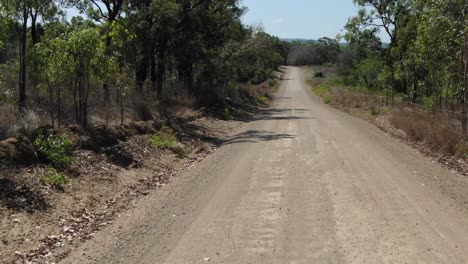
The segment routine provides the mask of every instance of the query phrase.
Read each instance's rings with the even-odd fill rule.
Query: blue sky
[[[243,5],[249,9],[243,18],[243,22],[248,25],[261,23],[267,33],[283,38],[294,38],[317,39],[323,36],[334,38],[343,28],[349,18],[357,14],[358,7],[354,5],[352,0],[242,0]],[[388,38],[384,34],[380,35],[385,42]]]
[[[247,7],[248,11],[243,18],[243,23],[249,25],[257,24],[261,23],[266,31],[270,34],[283,38],[293,38],[316,39],[325,36],[333,38],[343,29],[349,17],[351,17],[357,14],[358,8],[353,4],[353,0],[242,0],[242,5]],[[74,10],[70,9],[67,13],[69,17],[79,14]],[[382,32],[380,35],[383,41],[388,42],[389,37]]]

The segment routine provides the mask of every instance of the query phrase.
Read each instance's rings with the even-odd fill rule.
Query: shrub
[[[67,134],[51,134],[47,136],[42,133],[35,139],[34,143],[39,153],[44,156],[47,160],[51,162],[54,167],[61,169],[66,168],[70,166],[72,162],[71,151],[72,153],[72,142],[70,138]]]
[[[268,81],[268,85],[272,88],[273,88],[279,83],[274,79],[269,79]]]
[[[233,115],[228,107],[225,107],[223,114],[223,119],[225,120],[229,120],[233,119]]]
[[[332,100],[331,96],[327,95],[323,97],[323,102],[326,104],[331,104]]]
[[[317,95],[322,96],[329,92],[329,87],[327,85],[323,84],[318,84],[320,85],[317,85],[313,87],[313,90]]]
[[[315,72],[314,75],[315,78],[324,78],[325,77],[323,73],[319,71],[320,72]]]
[[[371,106],[371,115],[375,117],[379,115],[380,115],[381,111],[381,109],[377,107],[373,106]]]
[[[269,100],[268,97],[264,96],[261,96],[257,98],[258,101],[264,104],[266,104],[268,101]]]
[[[62,173],[58,172],[55,168],[51,167],[49,167],[46,176],[41,179],[44,183],[54,186],[54,187],[62,189],[65,185],[69,183],[70,181],[68,177]]]
[[[429,111],[433,111],[435,110],[436,102],[436,98],[434,97],[427,97],[423,99],[423,105],[425,110]]]
[[[170,131],[162,131],[152,136],[152,140],[155,145],[161,148],[173,148],[175,147],[177,142],[176,138],[172,132]]]

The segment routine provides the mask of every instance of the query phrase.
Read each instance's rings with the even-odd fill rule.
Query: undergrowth
[[[173,132],[168,129],[163,128],[161,131],[156,134],[155,133],[152,137],[152,141],[155,146],[162,148],[172,148],[176,147],[177,141],[177,140]]]
[[[46,175],[40,180],[43,182],[50,185],[55,187],[61,189],[70,182],[69,178],[64,174],[60,172],[58,172],[55,168],[51,167],[49,167]]]
[[[48,135],[41,134],[35,139],[34,143],[39,153],[45,157],[54,167],[60,169],[64,169],[70,166],[73,160],[72,157],[72,141],[67,134],[52,134]]]

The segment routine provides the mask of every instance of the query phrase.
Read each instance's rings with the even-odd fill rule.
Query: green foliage
[[[332,65],[337,62],[338,56],[340,52],[341,48],[339,43],[337,39],[332,39],[327,37],[323,37],[314,42],[293,42],[288,57],[288,63],[292,65],[323,65],[325,64]]]
[[[176,146],[177,142],[177,140],[174,134],[166,129],[166,131],[161,131],[158,133],[152,136],[152,140],[153,144],[161,148],[173,148]]]
[[[268,85],[272,88],[273,88],[278,85],[278,82],[274,79],[269,79],[268,81]]]
[[[312,88],[315,94],[320,95],[318,96],[323,96],[329,92],[329,88],[331,88],[325,83],[321,83],[319,84],[312,87]]]
[[[260,96],[256,99],[261,103],[266,104],[269,100],[269,98],[265,96]]]
[[[368,89],[373,89],[378,88],[379,84],[379,80],[378,78],[380,74],[384,68],[384,64],[381,58],[377,57],[369,57],[364,59],[356,65],[356,68],[353,74],[357,74],[355,79],[359,80],[358,86],[364,86]]]
[[[234,118],[232,113],[230,109],[227,107],[226,106],[223,112],[223,119],[226,120],[232,120]]]
[[[39,136],[35,139],[34,144],[41,155],[42,154],[49,161],[51,162],[53,166],[57,168],[62,169],[66,168],[70,166],[72,162],[72,142],[70,138],[67,134],[51,134],[47,136],[43,134],[39,134]]]
[[[425,97],[423,101],[423,105],[425,110],[429,111],[433,111],[435,110],[436,102],[436,98],[434,97]]]
[[[329,95],[325,95],[323,98],[323,102],[326,104],[331,104],[332,100],[331,96]]]
[[[45,183],[53,186],[57,188],[61,189],[70,182],[70,180],[67,176],[62,173],[58,172],[55,168],[49,166],[46,176],[45,176],[40,180]]]

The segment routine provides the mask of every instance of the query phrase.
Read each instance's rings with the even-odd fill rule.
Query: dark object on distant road
[[[317,78],[323,78],[326,76],[321,72],[315,72],[314,77]]]

